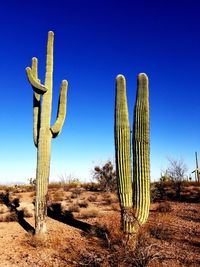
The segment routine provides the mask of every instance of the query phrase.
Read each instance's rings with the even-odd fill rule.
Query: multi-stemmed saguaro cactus
[[[116,79],[115,119],[115,144],[116,166],[118,185],[118,191],[121,209],[122,225],[123,231],[128,234],[134,233],[138,230],[139,226],[145,223],[149,215],[150,197],[150,173],[149,132],[149,107],[148,78],[145,73],[138,74],[137,87],[137,94],[134,112],[134,120],[132,138],[132,150],[133,164],[131,164],[131,142],[128,109],[126,94],[126,82],[124,76],[118,75]]]
[[[37,158],[36,181],[36,191],[35,214],[35,233],[38,234],[45,233],[46,231],[47,198],[48,186],[50,167],[51,145],[51,139],[57,136],[60,132],[62,128],[65,119],[66,113],[66,106],[67,92],[68,82],[65,80],[62,81],[60,93],[58,110],[56,122],[52,127],[50,124],[51,120],[52,104],[52,91],[53,69],[53,54],[54,34],[51,30],[48,34],[47,50],[46,63],[46,69],[45,82],[43,86],[38,78],[38,60],[34,57],[32,60],[32,67],[27,67],[26,70],[27,76],[29,81],[32,86],[34,92],[33,99],[33,113],[34,117],[33,128],[34,143],[37,149]]]

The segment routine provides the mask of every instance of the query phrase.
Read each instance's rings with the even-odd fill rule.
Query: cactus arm
[[[26,68],[26,73],[29,81],[32,86],[32,87],[34,91],[35,92],[39,94],[44,94],[47,90],[47,88],[38,81],[39,80],[35,78],[34,75],[33,70],[29,67]]]
[[[34,144],[36,147],[37,149],[38,145],[39,136],[40,120],[41,105],[40,102],[40,95],[36,93],[34,93],[33,98],[33,119],[34,117],[33,122],[33,134]]]
[[[133,187],[134,191],[133,204],[135,212],[135,216],[139,224],[143,224],[147,221],[149,213],[150,201],[150,168],[149,139],[149,115],[148,82],[148,78],[145,73],[138,74],[137,90],[137,94],[134,115],[133,138]]]
[[[45,87],[49,89],[51,92],[49,92],[49,95],[52,95],[52,91],[53,84],[52,80],[53,72],[53,55],[54,37],[54,33],[51,31],[49,31],[48,34],[47,50],[46,61],[46,66],[45,83]],[[53,99],[49,97],[49,100]]]
[[[41,109],[40,98],[40,94],[34,92],[33,97],[33,137],[35,146],[38,147],[39,132],[40,124],[40,115]],[[38,78],[38,61],[36,57],[32,58],[32,73],[35,79],[38,80],[39,83],[41,81]]]
[[[57,117],[55,124],[51,127],[52,137],[54,138],[60,133],[65,120],[66,114],[67,96],[68,82],[65,80],[63,80],[61,86],[59,101]]]
[[[118,188],[118,193],[120,202],[123,231],[130,234],[132,227],[132,223],[133,219],[132,212],[132,188],[130,152],[130,128],[129,123],[127,102],[126,93],[126,82],[124,76],[118,75],[116,79],[116,88],[115,111],[115,145],[116,165]]]

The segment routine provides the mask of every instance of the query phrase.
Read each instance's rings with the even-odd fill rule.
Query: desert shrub
[[[34,190],[35,188],[35,186],[25,184],[23,185],[18,185],[10,186],[10,189],[9,190],[13,192],[11,193],[19,193],[30,192]]]
[[[61,189],[62,186],[61,185],[59,182],[52,182],[48,184],[48,189],[55,190]]]
[[[79,187],[71,189],[72,195],[71,193],[71,198],[77,198],[81,195],[82,191],[81,188],[77,188]]]
[[[81,185],[81,184],[78,178],[76,178],[71,175],[69,175],[63,174],[59,176],[60,180],[60,185],[63,187],[64,191],[68,191],[72,188],[75,188]]]
[[[78,194],[74,192],[72,192],[71,197],[73,199],[78,198]]]
[[[10,190],[10,186],[4,185],[0,185],[0,190],[5,191]]]
[[[97,195],[91,195],[89,196],[88,196],[87,200],[90,202],[96,202],[97,200]]]
[[[119,248],[115,246],[121,246],[124,240],[124,235],[121,229],[121,218],[119,213],[116,213],[111,215],[113,216],[105,220],[104,221],[102,225],[99,225],[100,228],[101,226],[104,230],[104,231],[108,233],[107,238],[107,239],[104,245],[110,249],[113,250],[117,249]]]
[[[62,201],[65,197],[65,193],[62,191],[58,191],[54,193],[56,194],[53,195],[53,201],[56,201],[54,202],[58,201]]]
[[[158,245],[150,243],[149,234],[143,228],[136,237],[135,235],[134,238],[130,243],[130,239],[128,242],[123,233],[120,229],[119,225],[120,221],[118,217],[114,218],[117,224],[113,225],[113,222],[106,221],[103,227],[105,233],[107,237],[102,244],[106,249],[106,250],[97,251],[93,250],[92,252],[87,250],[82,251],[78,262],[80,264],[77,266],[105,266],[114,267],[118,266],[135,267],[142,267],[149,266],[150,263],[158,259],[160,260],[164,260],[163,253]]]
[[[0,203],[0,214],[3,214],[9,211],[9,208],[4,205],[1,205]]]
[[[181,198],[181,194],[183,187],[187,170],[187,167],[183,160],[168,159],[169,161],[169,165],[166,171],[173,185],[173,187],[176,193],[176,199],[180,200]]]
[[[166,197],[166,193],[165,182],[161,180],[161,181],[154,183],[153,187],[151,191],[151,201],[154,202],[158,201],[159,200],[164,200]]]
[[[73,197],[71,199],[71,196],[66,196],[65,199],[65,201],[69,203],[73,203],[73,199],[72,201]]]
[[[93,218],[97,217],[99,214],[99,213],[98,209],[92,208],[85,210],[81,210],[79,215],[77,216],[82,219]]]
[[[169,187],[167,191],[166,189],[166,199],[170,200],[174,200],[176,195],[176,194],[175,190],[171,187],[170,189]]]
[[[117,189],[117,185],[116,172],[111,161],[107,161],[103,166],[95,166],[94,171],[93,178],[98,181],[100,188],[102,191],[106,191],[115,192]]]
[[[104,199],[103,204],[106,205],[110,205],[114,202],[113,201],[111,197],[109,198]]]
[[[100,187],[99,183],[89,182],[91,183],[83,183],[82,186],[85,190],[93,192],[97,192],[100,191]]]
[[[119,201],[117,196],[110,193],[104,193],[102,197],[103,203],[105,205],[112,205],[110,204],[115,203]]]
[[[17,212],[10,212],[5,215],[0,217],[0,222],[13,222],[18,221],[18,217],[16,213]]]
[[[113,203],[111,206],[114,212],[115,211],[119,211],[119,207],[120,208],[118,203]]]
[[[183,189],[183,185],[182,181],[174,181],[174,189],[176,193],[176,198],[177,200],[181,200],[181,193]]]
[[[156,210],[159,212],[168,212],[172,211],[172,208],[170,203],[165,201],[166,202],[163,202],[159,203],[159,204]]]
[[[78,204],[73,204],[69,206],[68,209],[69,212],[79,212],[80,210],[80,208]]]
[[[149,242],[149,238],[148,234],[145,234],[140,232],[137,237],[136,239],[135,246],[133,249],[129,247],[129,251],[127,259],[126,258],[127,263],[129,262],[133,265],[131,266],[140,267],[144,267],[149,265],[150,263],[151,262],[156,260],[157,259],[162,259],[163,257],[161,253],[159,253],[160,247],[156,244],[152,244]]]
[[[84,200],[80,200],[79,202],[78,200],[78,204],[80,208],[87,208],[89,204],[88,201]]]

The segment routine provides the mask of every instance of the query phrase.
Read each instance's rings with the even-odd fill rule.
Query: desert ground
[[[200,266],[200,205],[199,201],[200,186],[189,186],[185,187],[182,194],[186,197],[181,201],[173,200],[166,198],[167,193],[164,198],[156,195],[151,204],[149,220],[141,229],[135,239],[134,245],[125,239],[120,229],[120,209],[118,199],[115,193],[108,192],[92,191],[80,186],[74,187],[53,184],[49,186],[47,223],[48,231],[44,238],[40,238],[33,235],[34,229],[34,199],[35,195],[33,186],[23,186],[8,188],[2,186],[0,192],[1,196],[0,211],[0,266],[5,267],[39,266],[43,267],[48,266],[122,266],[147,266],[151,267],[156,266],[188,266],[195,267]],[[173,192],[165,188],[168,192],[171,198]]]

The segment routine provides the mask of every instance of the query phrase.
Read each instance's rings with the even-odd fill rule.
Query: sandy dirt
[[[47,217],[48,234],[42,239],[34,237],[29,231],[34,225],[34,205],[32,204],[33,196],[33,192],[13,194],[12,198],[20,197],[20,206],[18,210],[26,208],[28,210],[30,219],[25,217],[25,224],[23,225],[16,221],[10,222],[0,222],[0,266],[4,267],[47,266],[113,266],[103,264],[102,257],[108,257],[113,251],[117,252],[119,245],[114,245],[111,250],[107,243],[111,242],[107,236],[105,241],[105,236],[88,234],[88,227],[97,226],[99,227],[107,225],[108,229],[113,233],[119,228],[120,222],[120,214],[119,205],[115,197],[102,193],[83,192],[73,199],[69,199],[69,192],[63,192],[59,194],[52,192],[51,197],[52,199],[57,197],[56,203],[62,203],[62,210],[68,210],[78,203],[85,201],[88,203],[88,207],[82,207],[77,211],[72,212],[75,220],[67,219],[63,222],[53,218]],[[157,260],[151,262],[148,266],[200,266],[200,204],[196,203],[187,203],[169,202],[172,210],[168,212],[157,212],[158,203],[152,204],[148,224],[144,227],[148,228],[150,243],[157,244],[161,257]],[[0,204],[0,219],[10,212],[5,205]],[[58,195],[63,197],[58,200]],[[89,212],[88,218],[84,217]],[[85,260],[87,257],[92,259]]]

